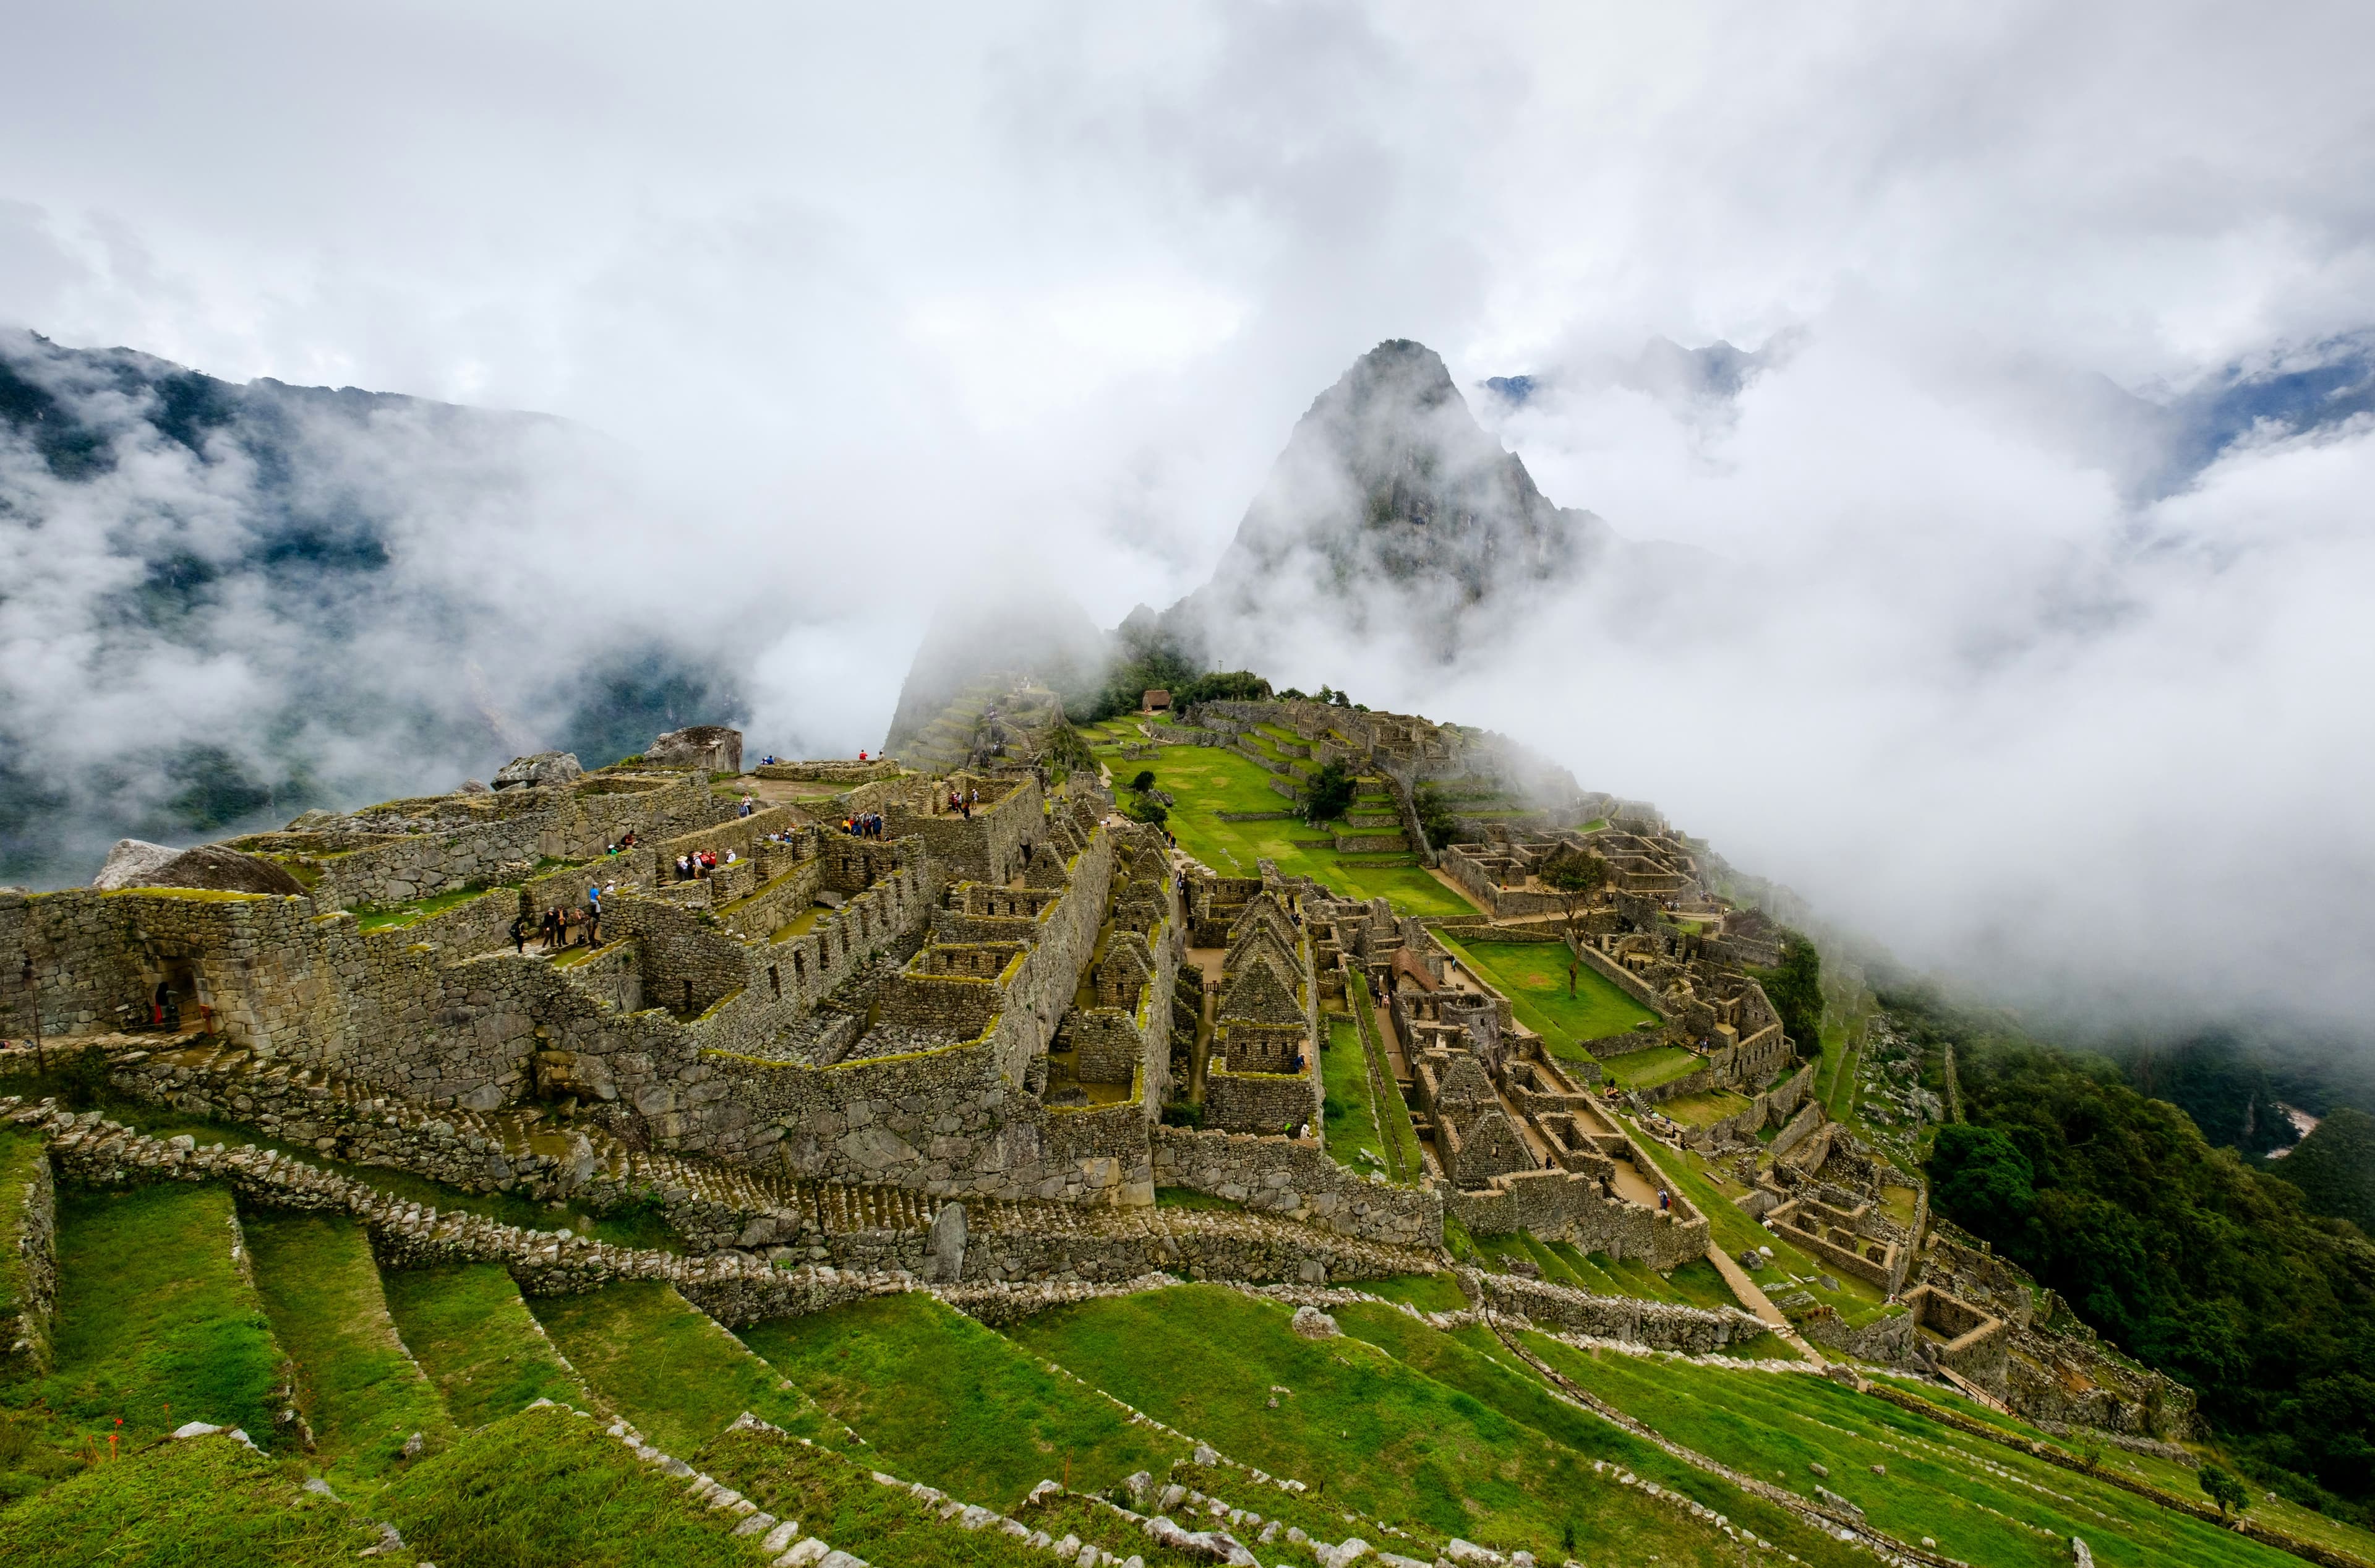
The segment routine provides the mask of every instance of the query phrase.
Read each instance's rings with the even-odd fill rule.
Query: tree
[[[2250,1496],[2248,1488],[2240,1479],[2222,1466],[2213,1462],[2206,1462],[2200,1468],[2199,1483],[2203,1491],[2219,1506],[2222,1515],[2231,1513],[2239,1515],[2249,1505]]]
[[[1142,770],[1132,778],[1128,787],[1132,791],[1142,793],[1152,790],[1154,786],[1156,781],[1154,772],[1151,770]]]
[[[2375,1236],[2375,1118],[2352,1107],[2335,1109],[2281,1161],[2272,1161],[2266,1169],[2303,1192],[2310,1211],[2350,1220],[2371,1236]]]
[[[1992,1127],[1952,1123],[1939,1129],[1929,1162],[1932,1202],[1938,1210],[1981,1237],[2003,1243],[2021,1234],[2037,1206],[2032,1164],[2007,1135]]]
[[[1598,854],[1564,843],[1546,857],[1537,873],[1541,880],[1558,896],[1563,913],[1563,922],[1570,950],[1568,964],[1571,998],[1577,989],[1579,951],[1583,938],[1582,917],[1609,878],[1608,862]]]
[[[1821,960],[1815,946],[1799,932],[1787,931],[1780,961],[1773,969],[1753,971],[1779,1018],[1785,1034],[1808,1056],[1822,1052],[1821,1023],[1824,1008],[1821,988]]]
[[[1343,817],[1352,803],[1355,793],[1354,778],[1341,762],[1331,760],[1323,764],[1312,777],[1306,788],[1304,804],[1306,819],[1314,824]]]
[[[1457,832],[1457,823],[1448,804],[1438,788],[1431,783],[1421,783],[1412,793],[1413,809],[1430,847],[1439,847],[1453,841]]]

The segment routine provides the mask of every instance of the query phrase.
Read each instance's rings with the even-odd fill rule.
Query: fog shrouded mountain
[[[1485,644],[1514,613],[1626,547],[1592,513],[1553,505],[1518,459],[1476,421],[1439,355],[1420,343],[1396,338],[1364,354],[1301,418],[1208,582],[1164,612],[1137,608],[1110,637],[1095,633],[1079,605],[1043,581],[1010,592],[976,592],[942,608],[911,668],[887,742],[894,753],[972,680],[992,669],[1032,674],[1064,696],[1074,717],[1092,716],[1139,685],[1165,685],[1207,669],[1275,666],[1282,631],[1306,638],[1360,638],[1365,645],[1437,664]]]
[[[1303,617],[1444,661],[1474,645],[1533,595],[1586,572],[1616,543],[1607,525],[1590,513],[1557,506],[1545,498],[1521,462],[1477,422],[1440,357],[1423,344],[1399,339],[1378,344],[1316,400],[1300,420],[1208,583],[1161,615],[1162,631],[1194,659],[1212,666],[1253,662],[1276,621]]]
[[[588,766],[633,750],[676,723],[733,717],[740,702],[728,666],[667,631],[654,607],[608,584],[597,555],[573,536],[601,506],[603,454],[564,421],[359,391],[228,383],[128,349],[77,350],[16,332],[0,336],[0,881],[84,881],[118,836],[183,843],[284,820],[308,807],[450,787],[521,752],[554,746],[584,752]]]

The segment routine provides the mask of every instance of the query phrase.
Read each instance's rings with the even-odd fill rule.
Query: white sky
[[[2130,996],[2277,993],[2348,1020],[2374,997],[2369,696],[2373,448],[2366,430],[2234,454],[2189,493],[2145,509],[2124,501],[2074,387],[2092,377],[2165,395],[2232,361],[2375,326],[2375,15],[2366,6],[40,6],[6,0],[0,114],[0,315],[75,345],[125,344],[235,380],[265,375],[563,414],[611,437],[638,471],[643,501],[594,520],[602,561],[665,573],[697,539],[733,540],[784,621],[754,671],[762,718],[855,747],[879,737],[922,617],[990,553],[1027,543],[1105,624],[1202,581],[1298,413],[1360,352],[1388,336],[1429,342],[1459,376],[1566,371],[1556,392],[1501,425],[1554,501],[1598,511],[1622,534],[1697,543],[1730,563],[1681,614],[1643,623],[1588,597],[1518,667],[1445,678],[1366,673],[1357,652],[1272,674],[1503,727],[1574,764],[1587,784],[1640,796],[1918,960],[1985,972],[2054,963]],[[1788,331],[1798,348],[1724,419],[1677,411],[1592,372],[1656,336],[1755,346]]]

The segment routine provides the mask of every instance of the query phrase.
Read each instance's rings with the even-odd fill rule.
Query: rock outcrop
[[[117,843],[90,886],[108,890],[138,888],[171,888],[297,896],[305,895],[305,887],[285,868],[270,860],[218,845],[202,845],[183,850],[126,838]]]
[[[491,787],[498,792],[513,788],[567,784],[582,776],[584,770],[574,753],[548,751],[514,759],[494,775]]]

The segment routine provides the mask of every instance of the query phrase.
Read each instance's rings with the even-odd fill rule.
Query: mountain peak
[[[1572,576],[1605,536],[1605,526],[1590,513],[1560,509],[1545,499],[1521,461],[1478,422],[1441,357],[1422,342],[1389,338],[1365,353],[1306,410],[1208,584],[1166,613],[1165,622],[1184,645],[1225,662],[1235,656],[1235,631],[1288,605],[1336,605],[1355,621],[1369,619],[1373,602],[1434,656],[1449,657],[1475,632],[1470,612],[1488,599],[1506,599]]]

